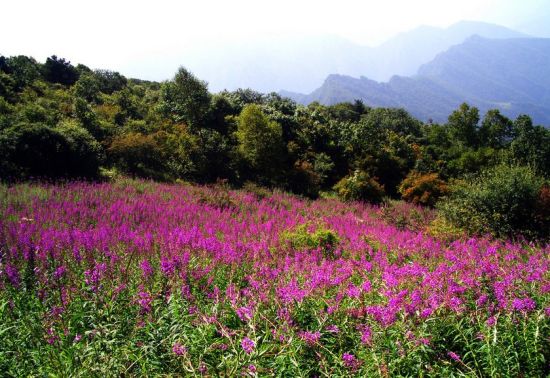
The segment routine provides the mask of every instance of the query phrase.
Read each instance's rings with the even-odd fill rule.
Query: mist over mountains
[[[492,39],[526,37],[526,35],[501,26],[481,22],[463,21],[446,28],[422,26],[405,33],[399,34],[380,45],[375,47],[362,46],[340,37],[332,36],[278,36],[257,41],[237,42],[213,48],[204,45],[200,50],[189,51],[182,56],[174,57],[174,65],[185,61],[185,66],[209,83],[212,90],[217,91],[225,89],[250,88],[263,92],[284,90],[305,93],[309,93],[318,87],[329,74],[338,74],[356,77],[364,76],[377,81],[386,81],[394,75],[414,75],[421,65],[433,59],[439,53],[475,34]]]
[[[511,118],[523,113],[531,114],[535,122],[550,126],[550,39],[534,38],[490,39],[475,35],[469,38],[465,42],[450,48],[419,68],[417,74],[409,77],[401,76],[394,76],[387,82],[377,82],[366,77],[355,78],[343,75],[331,75],[327,77],[322,86],[308,95],[285,92],[281,93],[304,104],[316,101],[325,104],[330,104],[361,99],[370,106],[396,107],[406,108],[412,115],[426,121],[430,119],[439,122],[444,122],[447,116],[463,102],[479,107],[482,112],[496,107]]]

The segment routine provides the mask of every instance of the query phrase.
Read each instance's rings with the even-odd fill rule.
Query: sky
[[[461,20],[476,20],[500,24],[535,36],[550,37],[550,0],[341,0],[337,2],[333,0],[206,0],[196,1],[157,0],[151,1],[131,0],[10,0],[2,2],[0,17],[0,55],[30,55],[41,61],[53,54],[66,58],[73,63],[83,63],[91,67],[117,70],[128,76],[159,80],[168,79],[174,71],[174,67],[163,67],[164,58],[177,54],[199,52],[203,49],[265,40],[282,35],[289,36],[313,36],[334,35],[348,39],[356,43],[374,46],[401,32],[423,25],[445,27]],[[141,61],[148,61],[146,65],[134,64]]]

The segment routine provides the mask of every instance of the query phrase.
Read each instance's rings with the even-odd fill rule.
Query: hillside
[[[462,102],[467,102],[479,108],[483,112],[496,107],[511,118],[523,113],[532,115],[535,122],[550,125],[550,39],[521,38],[497,40],[473,36],[463,43],[451,48],[420,68],[417,75],[410,77],[393,76],[388,82],[381,83],[362,77],[358,79],[347,76],[337,75],[329,75],[322,86],[307,96],[284,92],[298,102],[306,104],[315,101],[328,104],[361,99],[370,106],[403,107],[417,117],[425,121],[431,119],[444,123],[448,114]]]

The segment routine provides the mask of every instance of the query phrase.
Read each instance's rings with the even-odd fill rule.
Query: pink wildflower
[[[175,355],[180,356],[184,355],[187,351],[187,348],[182,345],[179,343],[174,343],[173,348],[172,346],[172,351]]]
[[[244,351],[248,354],[251,354],[255,348],[255,344],[254,341],[247,337],[245,337],[241,342],[241,346]]]
[[[461,359],[459,355],[451,351],[450,350],[447,354],[450,358],[456,361],[461,361]]]

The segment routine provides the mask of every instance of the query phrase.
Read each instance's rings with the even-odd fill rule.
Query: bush
[[[320,176],[315,172],[313,164],[305,160],[303,161],[295,161],[293,169],[289,172],[290,182],[290,188],[292,192],[312,198],[316,198],[319,196],[320,186]]]
[[[405,201],[427,206],[434,206],[438,199],[448,193],[448,188],[446,183],[438,177],[438,173],[421,174],[412,170],[399,187],[399,191]]]
[[[128,133],[128,134],[114,138],[110,146],[107,151],[111,160],[117,168],[135,177],[150,178],[162,180],[166,180],[165,174],[166,168],[162,149],[154,135],[144,135],[140,133]]]
[[[2,159],[0,166],[0,176],[4,179],[12,180],[17,179],[25,179],[33,177],[66,178],[93,178],[97,176],[102,155],[101,147],[86,130],[71,124],[64,124],[57,128],[51,128],[41,123],[31,124],[25,123],[10,127],[0,132],[0,155]]]
[[[379,184],[377,180],[364,171],[356,170],[353,175],[349,175],[338,182],[334,187],[340,198],[346,201],[354,201],[354,200],[371,202],[372,203],[381,203],[385,194],[383,186]]]
[[[71,176],[86,177],[97,177],[99,172],[99,165],[103,162],[104,156],[103,148],[97,140],[85,129],[79,126],[76,121],[66,121],[61,123],[54,129],[64,137],[68,151],[71,157],[66,163]]]
[[[293,250],[310,250],[319,249],[325,258],[330,259],[335,259],[336,257],[335,253],[339,243],[339,237],[334,231],[320,227],[314,232],[308,232],[308,224],[299,225],[293,232],[287,231],[282,234],[282,240],[288,242]]]
[[[469,232],[478,234],[489,233],[499,237],[513,237],[521,235],[530,238],[547,238],[550,228],[548,217],[540,216],[539,211],[540,201],[544,199],[544,180],[536,175],[530,167],[500,165],[483,172],[472,180],[456,184],[451,189],[451,196],[439,206],[442,215],[453,224]]]
[[[416,206],[412,204],[401,201],[393,201],[393,200],[386,203],[378,209],[377,214],[383,220],[399,229],[407,229],[415,231],[423,231],[429,226],[436,216],[435,210],[425,207]]]

